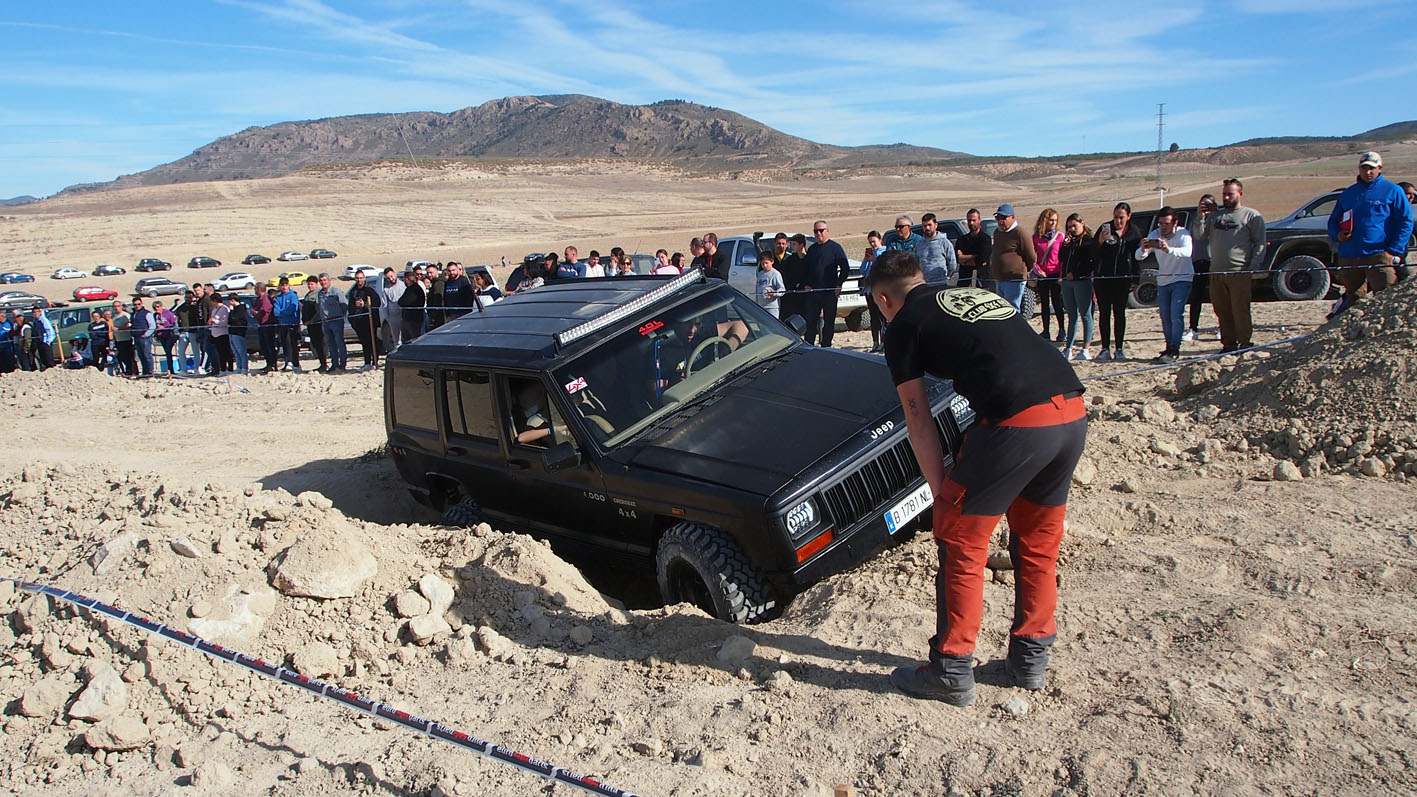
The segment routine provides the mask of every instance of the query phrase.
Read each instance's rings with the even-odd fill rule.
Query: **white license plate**
[[[890,534],[894,534],[901,528],[919,515],[933,503],[933,496],[929,484],[925,483],[884,513],[884,519]]]

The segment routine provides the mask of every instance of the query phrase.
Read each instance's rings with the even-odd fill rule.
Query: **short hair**
[[[572,252],[578,255],[579,251],[577,247],[573,245],[568,245],[564,249],[568,251]]]
[[[621,247],[616,246],[611,249],[611,255],[614,257],[624,257],[625,253]]]
[[[760,263],[764,261],[771,263],[775,257],[775,253],[770,249],[765,248],[758,251]]]
[[[318,284],[318,278],[314,276],[307,276],[305,282],[308,284],[314,283]]]
[[[1243,192],[1244,187],[1242,181],[1238,178],[1227,178],[1223,180],[1223,185],[1235,185]]]
[[[904,223],[908,226],[913,226],[913,223],[910,217],[905,215],[900,215],[895,219],[896,224]]]
[[[970,215],[978,215],[982,217],[982,214],[980,210],[976,208],[970,208],[966,213],[966,219]]]
[[[600,257],[600,253],[596,250],[591,249],[588,254],[588,258],[592,259]]]
[[[936,214],[928,212],[922,215],[921,220],[922,225],[929,222],[933,222],[937,220]]]
[[[690,247],[702,247],[703,243],[702,239],[698,237],[693,237],[690,242]]]
[[[322,272],[318,275],[320,279],[332,279],[331,275],[327,272]]]
[[[1417,187],[1413,183],[1404,181],[1396,184],[1405,191],[1412,191],[1417,190]]]
[[[783,232],[778,232],[774,237],[774,241],[779,240],[787,240],[788,236]]]
[[[804,246],[808,243],[805,234],[798,233],[791,236],[790,241],[800,244]]]
[[[283,276],[279,278],[278,285],[283,286],[289,286],[289,279]]]
[[[1176,215],[1176,211],[1173,207],[1168,205],[1169,206],[1164,206],[1156,213],[1156,219],[1158,220],[1163,217],[1171,217],[1174,219]]]
[[[705,244],[712,242],[716,246],[718,243],[718,237],[716,233],[710,232],[704,233],[703,240]]]
[[[219,292],[214,291],[210,297],[213,302],[218,302],[223,301],[223,298]]]
[[[901,250],[889,250],[875,260],[867,276],[869,290],[875,292],[878,287],[889,283],[909,280],[922,274],[918,259],[912,252]]]

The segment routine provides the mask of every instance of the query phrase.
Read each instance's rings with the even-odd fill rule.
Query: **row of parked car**
[[[116,276],[128,273],[124,267],[107,264],[101,264],[88,271],[72,267],[62,267],[51,273],[51,279],[63,280],[105,276]],[[286,262],[316,259],[332,259],[338,257],[337,253],[329,249],[317,248],[308,253],[292,250],[283,252],[276,257],[277,261]],[[173,263],[156,258],[141,258],[135,268],[137,272],[167,271],[173,268]],[[0,272],[0,284],[8,284],[34,282],[35,276],[19,272]],[[213,268],[222,266],[222,261],[208,256],[195,256],[187,262],[187,268]],[[272,262],[270,257],[253,253],[242,259],[241,265],[260,265]]]

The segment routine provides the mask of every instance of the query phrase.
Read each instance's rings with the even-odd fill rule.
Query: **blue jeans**
[[[249,374],[249,370],[248,353],[246,345],[246,339],[241,336],[231,335],[230,342],[232,347],[234,363],[234,371],[244,374]]]
[[[1093,284],[1090,279],[1064,280],[1061,285],[1063,304],[1067,317],[1066,338],[1066,348],[1074,346],[1079,318],[1081,318],[1083,327],[1083,337],[1080,345],[1085,348],[1092,340],[1094,328],[1094,307]]]
[[[1022,280],[997,280],[995,286],[995,292],[1010,303],[1017,310],[1021,310],[1021,302],[1026,286],[1026,282]]]
[[[177,340],[177,367],[179,372],[189,372],[186,362],[189,348],[193,351],[196,362],[199,366],[201,356],[200,347],[193,332],[179,332]]]
[[[154,363],[152,349],[152,337],[140,335],[135,335],[133,341],[142,376],[152,376],[154,371]]]
[[[1158,306],[1161,318],[1161,325],[1167,349],[1180,350],[1181,336],[1185,329],[1184,313],[1192,285],[1192,281],[1186,280],[1157,286],[1158,296]]]
[[[342,369],[347,366],[347,351],[343,333],[345,324],[343,317],[323,322],[323,330],[327,353],[330,363],[330,367]]]

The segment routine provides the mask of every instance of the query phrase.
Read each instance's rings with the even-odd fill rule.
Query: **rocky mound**
[[[1250,440],[1306,472],[1341,471],[1375,477],[1390,476],[1403,481],[1417,473],[1417,320],[1410,312],[1417,295],[1417,280],[1408,280],[1352,308],[1295,345],[1262,352],[1187,366],[1177,376],[1176,390],[1192,397],[1191,406],[1213,405],[1220,408],[1223,426],[1243,430]]]

